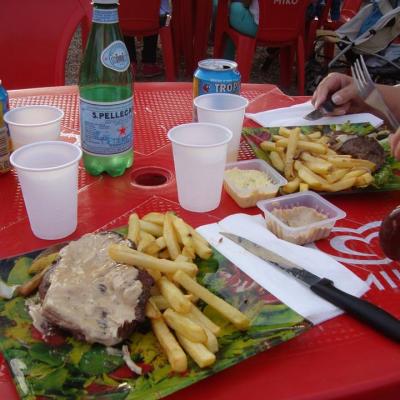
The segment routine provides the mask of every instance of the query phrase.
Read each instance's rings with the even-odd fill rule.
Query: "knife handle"
[[[320,106],[319,108],[323,109],[325,113],[329,113],[334,111],[333,110],[338,106],[332,101],[331,97],[330,97],[324,101]]]
[[[318,295],[333,304],[357,318],[375,328],[388,337],[396,341],[400,342],[400,321],[384,310],[373,304],[337,289],[329,279],[325,278],[310,286],[311,290]]]

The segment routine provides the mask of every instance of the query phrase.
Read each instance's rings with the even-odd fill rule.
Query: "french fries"
[[[203,343],[207,343],[207,336],[205,331],[200,325],[188,318],[184,315],[176,312],[169,308],[164,311],[163,316],[165,320],[170,327],[175,330],[176,333],[181,335],[193,342]]]
[[[211,332],[216,336],[219,336],[221,332],[221,328],[213,322],[203,313],[194,305],[192,305],[192,307],[188,314],[188,317],[199,323],[202,326]]]
[[[155,223],[147,221],[142,219],[143,220],[140,220],[140,229],[156,237],[159,237],[163,235],[163,230],[161,226]]]
[[[159,310],[164,310],[171,307],[170,303],[165,298],[163,295],[159,294],[153,294],[151,298],[152,301],[156,306]],[[193,302],[194,296],[190,294],[186,294],[183,296],[189,300],[189,301]],[[192,309],[187,313],[185,314],[190,314],[192,311]],[[191,307],[195,307],[193,304]]]
[[[213,364],[216,359],[215,354],[208,350],[204,344],[200,343],[193,342],[188,339],[182,335],[176,332],[177,337],[179,341],[182,346],[192,358],[200,368],[204,368]]]
[[[301,150],[303,150],[318,154],[324,154],[327,152],[327,148],[324,144],[313,142],[306,141],[302,140],[299,140],[297,144],[298,148]],[[282,138],[276,142],[277,147],[285,147],[287,148],[289,144],[289,140],[286,138]]]
[[[39,286],[44,276],[51,266],[51,264],[49,264],[43,269],[22,285],[20,286],[16,289],[16,293],[24,297],[26,297],[33,293]]]
[[[318,131],[307,134],[300,133],[300,128],[289,129],[281,127],[277,135],[273,135],[270,141],[265,141],[260,144],[261,149],[268,153],[270,164],[287,178],[288,183],[281,187],[281,191],[286,194],[310,189],[320,191],[335,192],[350,189],[354,187],[365,187],[373,183],[373,173],[376,169],[376,165],[369,160],[357,159],[349,155],[339,155],[329,145],[329,137]]]
[[[165,322],[161,317],[156,319],[151,319],[152,329],[160,344],[166,354],[172,370],[178,372],[185,372],[187,369],[187,357],[186,355]]]
[[[146,305],[145,310],[145,316],[151,319],[158,319],[162,317],[162,315],[156,303],[152,297],[150,297]]]
[[[130,216],[128,226],[128,237],[136,246],[137,250],[121,244],[111,244],[108,249],[110,257],[116,262],[145,270],[153,277],[155,284],[150,290],[151,295],[145,307],[145,316],[150,319],[153,331],[167,357],[173,371],[182,372],[186,370],[188,362],[186,352],[202,369],[211,365],[215,362],[219,346],[217,337],[221,335],[222,329],[209,318],[194,304],[198,299],[202,299],[239,329],[247,329],[250,321],[244,314],[196,282],[197,265],[192,261],[197,257],[208,260],[212,255],[212,250],[208,242],[192,227],[172,212],[162,213],[152,212],[147,214],[141,219],[135,213]],[[283,161],[284,154],[281,149],[276,152],[278,157]],[[292,166],[296,163],[293,156]]]
[[[177,258],[180,253],[180,249],[176,233],[172,223],[172,216],[169,212],[165,216],[164,224],[163,229],[163,236],[164,238],[171,258],[174,260]]]
[[[216,336],[210,331],[207,329],[203,327],[206,334],[207,338],[205,345],[209,351],[210,350],[213,354],[214,353],[218,352],[219,348],[218,340]]]
[[[186,313],[190,311],[192,306],[191,301],[187,299],[178,287],[172,282],[165,277],[161,277],[157,282],[157,284],[161,293],[167,301],[172,308],[176,311],[180,313]]]
[[[296,177],[290,181],[285,185],[282,187],[282,191],[287,194],[293,193],[297,191],[299,189],[300,181],[299,177]]]
[[[183,271],[177,271],[173,277],[174,281],[178,283],[188,291],[199,297],[201,299],[215,309],[222,315],[231,322],[239,329],[247,329],[249,325],[249,320],[246,315],[245,315],[231,305],[215,295],[207,289],[198,283]]]
[[[294,158],[299,140],[299,136],[300,130],[301,129],[297,128],[290,132],[290,134],[286,150],[286,153],[284,167],[284,174],[287,179],[293,178],[294,176],[294,172],[293,168]]]
[[[280,172],[283,172],[285,168],[285,166],[284,162],[280,156],[280,154],[276,151],[272,150],[269,155],[270,159],[271,162],[275,169],[276,169]]]
[[[164,217],[165,217],[163,213],[155,212],[151,212],[143,216],[142,220],[146,221],[151,222],[158,225],[163,226],[164,222]]]
[[[198,269],[196,264],[185,262],[177,262],[165,259],[160,259],[140,252],[132,249],[126,246],[115,244],[109,246],[109,254],[114,261],[124,264],[131,265],[151,270],[156,270],[165,273],[173,273],[181,269],[193,277],[196,274]]]
[[[44,269],[50,265],[58,258],[59,254],[58,252],[55,252],[42,257],[41,257],[36,260],[33,261],[28,270],[29,275],[30,274],[35,274],[39,273]]]
[[[131,240],[135,245],[139,245],[140,235],[140,226],[138,214],[134,213],[130,215],[128,223],[128,231],[127,238]]]
[[[173,216],[173,220],[172,221],[176,231],[178,238],[179,242],[184,246],[191,247],[193,247],[193,239],[188,226],[187,225],[182,219],[176,216]]]

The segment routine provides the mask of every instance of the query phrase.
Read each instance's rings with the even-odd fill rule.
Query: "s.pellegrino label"
[[[92,21],[93,23],[106,24],[112,24],[117,23],[119,22],[118,13],[118,8],[108,9],[94,8],[93,10]]]
[[[102,51],[101,56],[101,63],[107,68],[109,68],[118,72],[123,72],[127,70],[130,65],[130,61],[128,52],[125,43],[122,41],[118,40],[113,42]]]
[[[80,112],[81,134],[82,147],[85,152],[95,155],[102,155],[107,156],[122,153],[131,149],[133,144],[133,97],[122,101],[105,103],[90,101],[80,97]]]

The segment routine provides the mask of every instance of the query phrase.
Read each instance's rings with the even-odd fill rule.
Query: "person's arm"
[[[322,80],[317,88],[312,98],[312,102],[317,109],[330,95],[332,97],[332,101],[338,106],[331,115],[343,115],[350,112],[366,112],[377,113],[376,110],[368,106],[359,96],[352,77],[337,73],[332,73]],[[379,90],[386,104],[400,121],[400,86],[396,86],[378,85]],[[392,154],[396,159],[400,160],[400,126],[395,133],[389,136],[389,140],[391,147]]]
[[[322,80],[315,92],[312,98],[312,102],[317,109],[330,95],[332,97],[332,101],[338,106],[331,115],[343,115],[348,113],[369,112],[380,115],[377,110],[369,106],[358,96],[358,92],[352,77],[338,73],[332,73]],[[381,94],[385,102],[398,119],[400,119],[400,87],[396,86],[377,85]]]
[[[396,133],[389,136],[389,141],[391,148],[392,155],[398,160],[400,160],[400,128],[399,128]]]
[[[393,112],[397,119],[398,120],[400,120],[400,86],[391,86],[378,84],[377,86],[388,108]]]

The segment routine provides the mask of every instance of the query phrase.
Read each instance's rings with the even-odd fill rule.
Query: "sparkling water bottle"
[[[105,171],[112,176],[122,175],[133,163],[133,100],[132,77],[129,56],[119,27],[118,16],[118,0],[94,0],[92,26],[80,70],[79,79],[81,136],[84,166],[91,175],[98,175]]]

